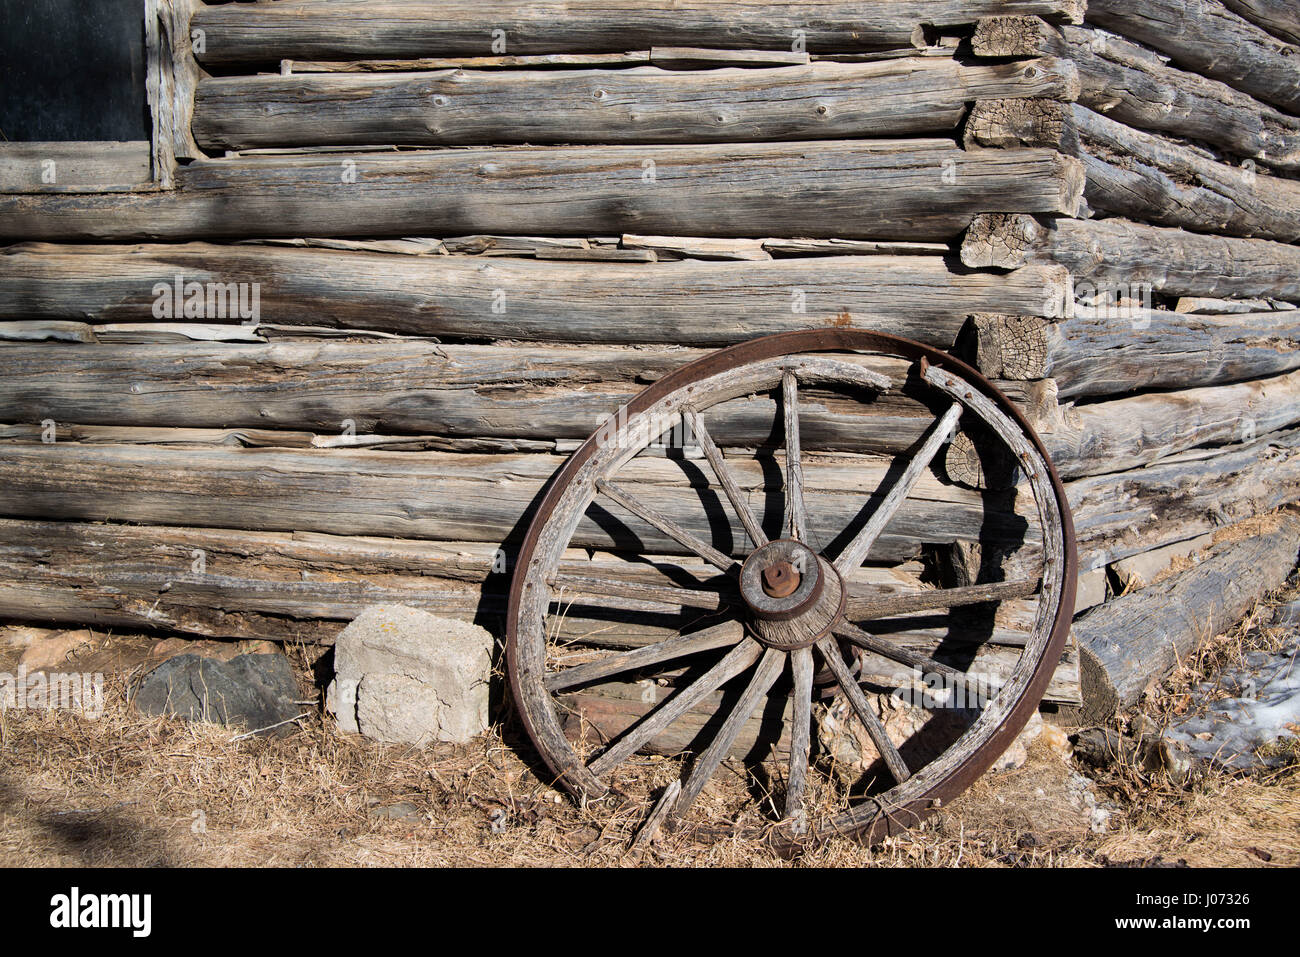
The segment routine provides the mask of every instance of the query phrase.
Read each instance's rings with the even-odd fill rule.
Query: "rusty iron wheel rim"
[[[627,422],[682,395],[677,407],[690,407],[695,385],[725,371],[775,360],[826,353],[875,353],[913,360],[923,372],[964,391],[963,403],[981,403],[1009,421],[1028,445],[1021,464],[1035,478],[1035,498],[1046,552],[1049,533],[1061,548],[1059,563],[1049,581],[1046,562],[1038,596],[1051,606],[1050,623],[1042,615],[1020,661],[1032,650],[1034,656],[1027,670],[1017,663],[1012,679],[1002,689],[1010,698],[985,711],[945,752],[884,793],[867,797],[815,830],[784,821],[741,829],[788,854],[835,834],[870,842],[910,828],[967,789],[999,757],[1037,709],[1065,646],[1073,613],[1077,568],[1076,543],[1071,513],[1060,479],[1042,442],[1018,408],[978,371],[944,352],[901,337],[849,329],[828,329],[782,333],[752,340],[715,352],[666,376],[635,396],[626,406]],[[506,652],[511,689],[521,722],[560,785],[582,800],[608,794],[608,785],[589,769],[564,736],[551,694],[545,688],[545,623],[541,625],[542,645],[534,648],[535,627],[527,622],[521,632],[521,611],[535,607],[547,585],[533,580],[539,569],[538,547],[567,491],[599,450],[599,432],[575,451],[551,481],[523,540],[510,590]],[[737,827],[706,824],[693,826],[700,834],[736,834]],[[979,743],[974,749],[957,747],[969,738]],[[575,527],[586,505],[572,521]]]

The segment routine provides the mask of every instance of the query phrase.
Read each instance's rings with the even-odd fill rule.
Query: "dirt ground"
[[[1087,768],[1040,736],[1030,747],[1027,763],[1014,770],[990,774],[915,831],[872,848],[837,839],[790,862],[747,839],[709,843],[671,834],[643,855],[628,848],[649,806],[639,797],[616,797],[581,808],[536,775],[542,769],[511,719],[471,746],[390,747],[337,735],[314,708],[285,737],[244,737],[231,728],[141,716],[126,705],[125,682],[109,680],[103,714],[95,720],[65,711],[0,710],[0,865],[419,866],[1002,866],[1025,867],[1166,866],[1300,866],[1300,763],[1254,777],[1202,772],[1183,785],[1136,767]],[[1177,713],[1192,684],[1273,636],[1249,629],[1250,620],[1231,634],[1220,636],[1150,695],[1143,708],[1147,725]],[[729,766],[703,794],[704,805],[730,805],[746,788],[743,769]],[[653,780],[671,775],[671,765],[647,756],[640,771]],[[304,680],[310,675],[311,654],[295,649]],[[11,670],[12,656],[0,655],[0,670]],[[152,640],[117,635],[112,642]]]

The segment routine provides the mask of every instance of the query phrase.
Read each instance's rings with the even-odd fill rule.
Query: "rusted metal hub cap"
[[[761,576],[763,589],[766,594],[773,598],[787,598],[798,589],[801,579],[800,575],[789,562],[781,561],[764,569]]]
[[[805,545],[790,539],[780,539],[761,547],[751,553],[743,564],[740,576],[740,587],[744,600],[757,617],[768,620],[789,620],[804,612],[816,602],[822,591],[824,581],[817,555]]]

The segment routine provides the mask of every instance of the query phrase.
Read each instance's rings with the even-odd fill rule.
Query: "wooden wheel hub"
[[[762,643],[772,648],[791,650],[809,646],[828,633],[843,612],[845,603],[845,589],[838,573],[833,566],[805,545],[792,539],[781,539],[767,544],[752,552],[742,566],[740,574],[741,595],[753,617],[749,630]]]

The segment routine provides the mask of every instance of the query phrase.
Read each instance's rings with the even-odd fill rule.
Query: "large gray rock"
[[[327,709],[335,715],[338,729],[386,742],[422,745],[432,741],[467,742],[487,729],[489,684],[493,644],[492,635],[479,626],[398,605],[370,606],[340,633],[335,645],[335,678],[327,692]]]
[[[190,720],[211,722],[257,730],[274,728],[276,734],[287,734],[293,729],[285,723],[302,713],[300,689],[291,665],[284,654],[241,654],[228,660],[194,654],[181,654],[170,658],[142,678],[135,688],[132,700],[135,709],[147,714],[175,716]]]

